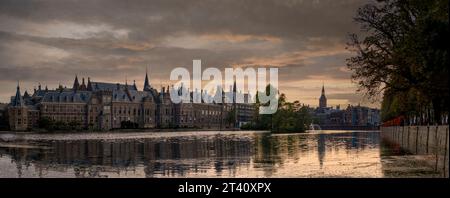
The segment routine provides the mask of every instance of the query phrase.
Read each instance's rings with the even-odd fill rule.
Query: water
[[[265,132],[212,132],[117,133],[32,134],[0,134],[0,177],[435,177],[433,168],[423,161],[428,156],[407,156],[397,148],[380,143],[380,135],[378,131],[313,131],[303,134],[273,134]]]

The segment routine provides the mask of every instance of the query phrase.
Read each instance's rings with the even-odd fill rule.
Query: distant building
[[[327,107],[327,99],[325,95],[325,89],[323,84],[322,90],[321,97],[320,95],[319,102],[319,108],[324,109]]]
[[[325,89],[323,85],[321,95],[319,99],[319,107],[314,110],[312,114],[319,122],[318,124],[324,129],[343,129],[358,128],[358,127],[362,128],[366,127],[369,128],[374,127],[378,127],[380,123],[380,110],[373,108],[366,107],[358,105],[359,106],[354,106],[348,105],[347,109],[341,109],[339,105],[335,108],[331,107],[327,107],[327,99],[325,95]]]
[[[249,104],[207,103],[184,103],[174,104],[170,98],[170,91],[174,87],[162,87],[160,91],[151,86],[146,72],[143,90],[139,91],[134,81],[133,85],[115,83],[95,82],[88,79],[86,84],[83,77],[81,85],[76,75],[72,88],[67,88],[60,86],[56,90],[42,89],[40,84],[31,96],[26,91],[22,97],[19,84],[17,87],[15,96],[11,97],[11,102],[8,106],[9,123],[11,130],[21,131],[37,127],[40,119],[45,117],[56,122],[77,124],[80,128],[90,129],[107,130],[119,128],[123,128],[124,122],[140,128],[191,128],[222,129],[238,127],[240,122],[245,122],[250,119],[248,115],[253,113],[254,109],[250,108]],[[227,115],[234,109],[236,109],[235,125],[226,122]],[[198,92],[190,92],[192,96]],[[234,96],[237,90],[233,89]]]

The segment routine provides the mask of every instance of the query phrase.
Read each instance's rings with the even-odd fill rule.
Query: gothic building
[[[15,96],[11,97],[11,102],[8,107],[9,122],[11,130],[21,131],[38,127],[39,120],[44,117],[56,122],[75,125],[80,128],[89,129],[106,130],[123,128],[124,123],[131,123],[137,128],[188,128],[219,129],[234,128],[241,120],[236,120],[230,124],[226,117],[234,109],[239,112],[235,105],[226,103],[173,103],[170,98],[170,94],[173,87],[164,87],[159,91],[151,86],[146,72],[143,90],[138,91],[135,81],[132,85],[126,84],[91,81],[89,77],[86,84],[84,77],[80,83],[76,75],[72,88],[60,87],[54,90],[42,89],[40,84],[31,96],[26,91],[22,97],[18,84]],[[252,110],[253,105],[247,104],[246,110]],[[190,92],[191,96],[198,93]],[[234,88],[233,93],[237,93]]]

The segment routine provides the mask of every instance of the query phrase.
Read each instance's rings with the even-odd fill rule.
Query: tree
[[[347,66],[352,72],[352,79],[358,83],[360,91],[364,92],[369,98],[377,100],[383,92],[385,99],[397,97],[401,95],[414,93],[420,95],[422,102],[429,101],[434,111],[435,120],[438,124],[443,111],[448,113],[449,90],[448,83],[448,52],[447,48],[448,38],[448,1],[438,0],[423,1],[419,0],[379,0],[374,3],[369,3],[358,10],[355,20],[361,27],[363,38],[355,34],[351,34],[348,49],[357,54],[347,60]],[[400,110],[398,113],[407,113]],[[398,96],[385,96],[390,94]]]
[[[72,122],[71,120],[68,124],[69,128],[73,130],[79,129],[81,125],[82,124],[78,121],[74,120]]]
[[[236,111],[234,108],[227,114],[226,121],[229,124],[227,125],[233,126],[231,125],[235,124],[236,120],[235,121],[236,115]]]
[[[274,132],[304,132],[310,124],[312,120],[307,107],[302,105],[299,101],[289,102],[287,100],[287,96],[282,93],[277,96],[278,98],[278,110],[273,114],[258,114],[255,119],[254,124],[252,128],[262,130],[270,130]],[[258,99],[258,94],[266,94],[258,91],[256,97],[257,99],[255,105],[258,110],[260,106],[269,105],[267,104],[262,104]],[[269,91],[269,84],[266,89],[266,93]],[[245,126],[248,130],[249,126]]]
[[[122,121],[121,124],[121,128],[124,129],[134,129],[138,128],[138,124],[134,122],[127,120],[129,121]]]
[[[53,119],[52,121],[49,117],[43,116],[39,118],[38,123],[38,127],[44,129],[48,129],[46,130],[52,129],[54,124]]]

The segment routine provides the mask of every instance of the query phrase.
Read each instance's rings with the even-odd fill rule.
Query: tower
[[[20,93],[20,89],[19,82],[17,86],[16,94],[11,104],[8,109],[9,121],[10,126],[11,130],[16,131],[20,131],[27,130],[28,126],[28,111],[26,106]]]
[[[327,107],[327,99],[325,95],[325,93],[324,84],[322,87],[322,91],[319,101],[319,108],[321,108],[322,109]]]

